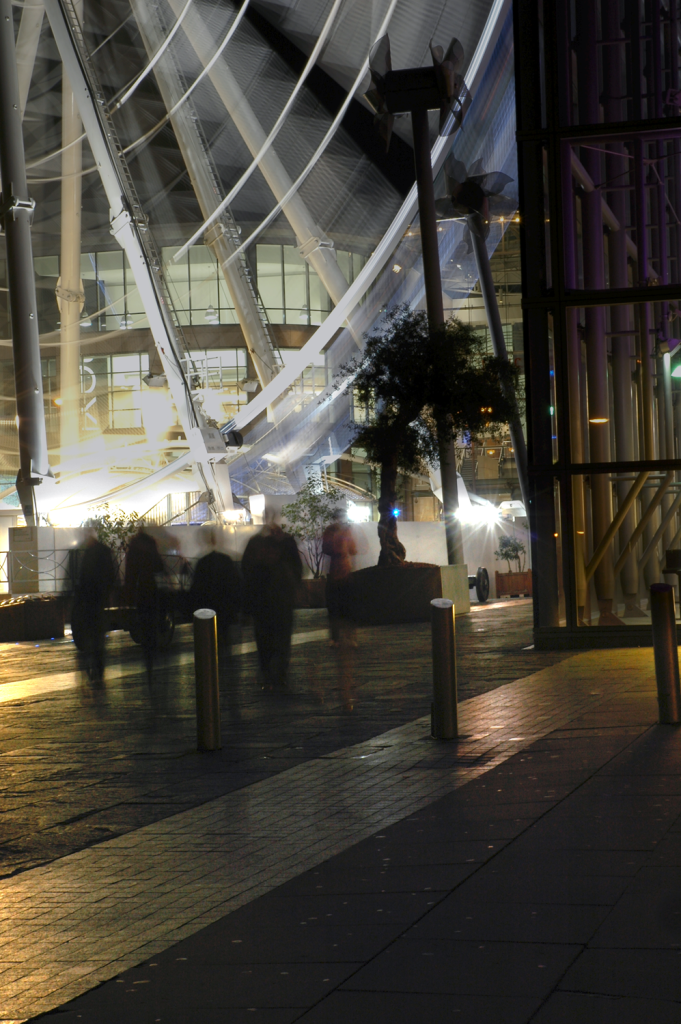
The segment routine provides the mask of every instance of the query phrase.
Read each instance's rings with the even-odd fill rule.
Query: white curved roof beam
[[[244,93],[224,60],[214,61],[214,38],[199,13],[183,23],[183,31],[205,68],[214,62],[209,73],[211,81],[233,122],[254,158],[265,148],[258,167],[278,202],[291,190],[291,178],[273,149],[266,149],[267,137]],[[325,234],[315,222],[301,198],[293,193],[281,208],[296,236],[302,254],[314,269],[334,303],[339,302],[348,286]],[[181,6],[181,0],[168,0],[176,15]],[[391,0],[390,9],[394,8],[397,0]]]
[[[236,263],[230,265],[229,258],[239,245],[237,226],[225,217],[225,222],[217,225],[207,242],[214,251],[222,270],[248,350],[252,358],[260,384],[264,387],[275,377],[282,364],[264,315],[258,307],[255,285],[250,279],[248,268]],[[171,118],[171,123],[203,217],[209,216],[219,203],[219,179],[199,125],[196,113],[189,102],[177,109],[177,101],[183,92],[182,80],[178,73],[177,65],[171,53],[166,53],[155,65],[155,78],[164,103],[169,111],[176,109]],[[164,29],[156,10],[144,0],[131,0],[131,4],[143,42],[148,52],[161,53],[164,36]]]
[[[314,66],[326,42],[337,12],[343,0],[335,0],[325,23],[305,66],[290,96],[266,139],[264,144],[251,163],[213,213],[206,219],[202,225],[182,248],[175,258],[179,259],[194,244],[219,216],[223,209],[229,206],[258,167],[262,159],[271,147],[294,104],[297,97]]]
[[[331,313],[310,339],[287,363],[276,379],[254,398],[224,429],[242,430],[302,374],[305,369],[317,358],[382,270],[417,211],[417,190],[414,184],[395,219],[365,266]],[[484,70],[485,56],[491,56],[511,0],[494,0],[486,25],[466,74],[466,85],[472,90]],[[432,151],[432,163],[434,174],[438,172],[451,145],[451,138],[438,137]],[[386,31],[382,26],[378,37]]]
[[[16,44],[16,52],[19,92],[19,103],[20,115],[23,120],[41,32],[44,14],[44,8],[43,4],[23,8]]]

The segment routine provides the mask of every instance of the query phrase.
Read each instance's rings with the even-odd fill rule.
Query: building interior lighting
[[[589,418],[589,423],[596,424],[603,424],[608,422],[608,418],[604,417],[596,417],[592,418]]]
[[[208,305],[210,306],[206,309],[205,316],[206,321],[212,324],[216,324],[219,323],[219,317],[215,309],[212,305]]]
[[[397,274],[397,273],[401,272],[402,268],[400,264],[396,263],[392,266],[392,271]]]
[[[306,323],[309,318],[309,307],[304,303],[300,310],[299,316],[299,320]]]
[[[352,501],[348,501],[347,510],[347,517],[350,522],[357,523],[369,522],[371,519],[371,507],[367,504],[357,504]]]
[[[482,505],[472,505],[467,508],[459,508],[455,514],[455,518],[459,520],[462,524],[474,526],[486,526],[491,527],[495,525],[500,521],[501,515],[500,510],[490,503],[486,503]]]

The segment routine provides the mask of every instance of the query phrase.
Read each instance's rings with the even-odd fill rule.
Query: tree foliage
[[[342,492],[338,488],[332,487],[325,489],[320,480],[314,479],[309,480],[297,495],[295,501],[282,507],[282,515],[287,519],[287,530],[297,539],[302,554],[315,579],[320,578],[323,561],[322,540],[324,531],[334,517],[335,512],[343,498]]]
[[[511,563],[514,560],[517,564],[517,571],[520,572],[524,570],[525,562],[526,549],[521,540],[505,535],[500,538],[499,547],[494,553],[497,559],[506,561],[508,566],[508,572],[512,572]],[[522,568],[521,565],[521,557],[522,559]]]
[[[404,560],[404,549],[398,540],[394,512],[397,472],[422,472],[427,464],[438,464],[441,448],[466,431],[473,436],[505,425],[516,410],[517,369],[509,362],[487,355],[483,341],[474,328],[453,317],[440,329],[431,331],[426,313],[401,305],[387,312],[377,331],[367,335],[364,353],[341,368],[339,375],[344,381],[351,377],[356,398],[372,411],[366,423],[359,424],[354,443],[364,448],[370,461],[381,466],[381,485],[379,533],[382,549],[378,564],[394,564]]]
[[[126,512],[119,508],[111,506],[108,502],[95,509],[95,514],[89,523],[96,531],[97,539],[111,548],[118,567],[122,565],[129,542],[132,536],[141,524],[140,516],[135,512]]]

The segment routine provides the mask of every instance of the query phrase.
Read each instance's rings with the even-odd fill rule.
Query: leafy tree
[[[137,512],[126,512],[119,508],[112,507],[107,502],[95,509],[95,516],[88,522],[96,531],[97,539],[111,548],[119,570],[124,559],[130,539],[142,523]]]
[[[339,503],[344,499],[342,493],[338,488],[332,487],[325,489],[320,481],[314,478],[309,480],[298,494],[295,502],[283,506],[281,511],[287,522],[287,529],[298,541],[304,558],[315,579],[320,577],[323,560],[322,541],[325,528],[332,520]]]
[[[370,461],[381,466],[378,531],[381,547],[378,565],[402,564],[407,554],[397,535],[397,520],[395,514],[397,473],[423,471],[426,463],[433,465],[440,461],[440,452],[465,430],[473,436],[507,422],[516,409],[517,370],[511,363],[486,355],[483,341],[472,327],[453,317],[440,330],[430,330],[426,313],[400,304],[387,313],[376,333],[367,334],[364,354],[340,368],[338,387],[350,377],[357,399],[373,412],[365,424],[360,423],[353,443],[364,448]]]
[[[526,550],[524,544],[516,538],[505,535],[500,538],[499,545],[499,549],[494,552],[495,556],[498,560],[506,560],[508,567],[508,572],[512,572],[511,561],[517,562],[517,572],[524,571]],[[522,569],[521,566],[521,556],[522,558]]]

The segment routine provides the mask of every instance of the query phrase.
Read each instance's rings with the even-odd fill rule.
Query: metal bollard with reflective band
[[[655,668],[658,696],[659,722],[665,724],[679,724],[681,720],[681,701],[674,593],[673,587],[667,584],[652,584],[650,588],[650,600]]]
[[[198,749],[204,751],[221,749],[221,731],[219,697],[218,659],[217,638],[217,623],[216,612],[211,609],[198,609],[193,616],[195,666],[197,729]]]
[[[431,735],[438,739],[455,739],[458,733],[455,628],[455,607],[449,599],[438,598],[430,601],[431,609],[433,672],[433,700],[431,714]]]

